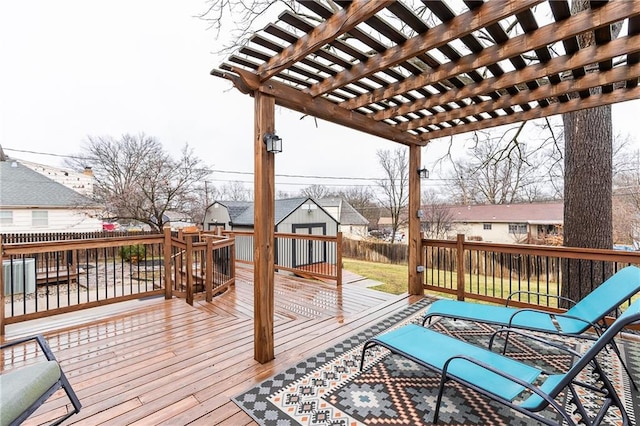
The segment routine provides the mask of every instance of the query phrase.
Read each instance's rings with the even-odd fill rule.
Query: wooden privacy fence
[[[565,273],[572,284],[588,293],[618,270],[628,265],[640,265],[640,252],[623,252],[623,251],[515,244],[495,244],[482,242],[466,241],[464,235],[458,235],[457,240],[440,240],[422,239],[420,265],[424,266],[423,283],[425,289],[455,295],[460,301],[469,298],[503,304],[510,293],[517,291],[536,292],[561,296],[561,286]],[[559,309],[556,298],[522,294],[512,303],[517,306],[530,307],[544,306],[552,309]]]
[[[379,263],[408,264],[408,248],[407,244],[397,243],[393,243],[378,241],[356,240],[345,238],[343,241],[343,256],[349,258]]]
[[[69,240],[105,238],[113,238],[131,236],[139,236],[156,235],[159,233],[155,231],[95,231],[93,232],[67,232],[45,233],[3,233],[2,236],[3,243],[8,244],[12,243],[29,242]]]
[[[223,291],[235,282],[234,255],[234,239],[208,234],[172,234],[170,229],[166,228],[163,233],[76,239],[50,240],[38,235],[37,241],[6,243],[0,238],[0,250],[3,266],[0,275],[0,293],[2,304],[0,311],[0,334],[4,334],[5,325],[42,317],[149,296],[182,297],[192,305],[195,298],[210,301],[214,295]]]

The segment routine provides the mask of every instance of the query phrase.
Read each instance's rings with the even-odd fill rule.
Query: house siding
[[[453,223],[451,229],[448,233],[448,238],[455,238],[456,234],[465,234],[467,239],[477,239],[486,242],[512,244],[520,242],[522,238],[526,238],[527,233],[521,234],[515,234],[509,231],[509,223],[486,222],[478,223],[472,223]],[[484,223],[491,223],[491,230],[484,230]],[[527,225],[527,232],[530,232],[532,225]]]
[[[86,211],[74,209],[49,209],[43,208],[37,209],[11,208],[1,208],[2,211],[12,211],[12,224],[0,223],[0,233],[37,233],[60,232],[93,232],[102,230],[102,222],[97,216],[97,211]],[[32,220],[32,211],[46,211],[48,214],[47,225],[34,226]]]

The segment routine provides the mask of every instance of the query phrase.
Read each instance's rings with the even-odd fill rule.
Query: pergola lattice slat
[[[471,32],[512,15],[517,12],[531,7],[543,0],[521,0],[517,2],[507,3],[489,2],[482,8],[462,14],[447,23],[431,29],[425,33],[408,40],[401,45],[391,48],[361,64],[356,65],[350,70],[346,70],[334,78],[313,87],[309,92],[314,97],[332,90],[383,69],[392,67],[423,52],[436,48]]]

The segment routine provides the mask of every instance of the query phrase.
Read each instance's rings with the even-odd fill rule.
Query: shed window
[[[37,211],[32,211],[32,226],[48,226],[48,211],[47,211],[35,210]]]
[[[492,224],[490,223],[484,223],[483,225],[483,229],[486,230],[491,230],[492,228]]]
[[[7,225],[12,225],[13,223],[13,211],[9,211],[5,210],[6,211],[0,211],[0,224]]]

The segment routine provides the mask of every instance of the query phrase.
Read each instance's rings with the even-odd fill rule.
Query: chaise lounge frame
[[[577,424],[571,416],[555,399],[566,389],[570,392],[570,398],[583,422],[589,425],[600,425],[610,406],[620,409],[623,425],[632,424],[623,404],[610,381],[597,361],[596,356],[626,326],[640,320],[640,299],[631,305],[592,345],[582,356],[562,345],[546,341],[538,337],[524,334],[529,338],[546,343],[575,355],[577,359],[572,367],[564,373],[550,373],[497,353],[415,324],[410,324],[368,340],[363,346],[360,370],[364,369],[366,352],[376,346],[381,346],[428,369],[440,374],[441,378],[433,421],[437,423],[445,385],[450,380],[457,382],[532,418],[546,425],[556,425],[557,421],[542,416],[539,412],[550,406],[569,425]],[[582,387],[601,394],[604,402],[597,414],[590,419],[575,387]],[[593,366],[593,371],[602,387],[598,388],[577,380],[578,374],[589,365]],[[531,395],[522,399],[527,390]]]
[[[508,297],[506,306],[487,305],[477,303],[444,299],[436,301],[430,305],[422,321],[423,326],[434,317],[441,317],[479,322],[505,327],[504,334],[504,353],[507,348],[510,330],[516,329],[574,337],[581,339],[593,340],[600,336],[606,327],[605,317],[634,295],[640,291],[640,268],[630,265],[618,271],[578,302],[560,296],[522,291],[514,292]],[[564,313],[557,313],[538,309],[509,307],[509,302],[514,296],[523,293],[552,297],[566,301],[574,305]],[[621,362],[634,388],[639,389],[612,338],[611,346]],[[594,335],[584,334],[591,329],[595,331]]]

